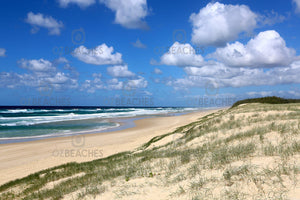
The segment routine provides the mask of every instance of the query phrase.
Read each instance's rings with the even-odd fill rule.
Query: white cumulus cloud
[[[115,65],[123,63],[122,58],[122,54],[118,53],[119,52],[114,53],[114,49],[113,47],[109,47],[105,44],[101,44],[93,49],[87,49],[85,46],[81,46],[75,49],[72,53],[73,56],[82,61],[89,64],[100,65]]]
[[[240,75],[242,70],[238,68],[230,68],[225,65],[222,63],[216,62],[216,63],[206,64],[201,67],[185,67],[184,70],[188,76],[194,76],[209,77],[224,78],[232,78],[232,77]]]
[[[125,85],[124,83],[124,89],[140,88],[146,88],[148,84],[147,80],[145,80],[145,78],[141,76],[136,77],[138,78],[128,80],[126,83]]]
[[[287,98],[291,98],[300,97],[300,93],[297,89],[296,91],[294,90],[287,90],[285,91],[282,90],[278,91],[254,91],[248,92],[245,94],[252,98],[257,97],[275,96],[283,97]]]
[[[23,60],[18,61],[18,64],[19,62],[21,68],[27,69],[33,72],[52,72],[56,70],[56,68],[53,64],[53,63],[47,60],[42,59],[36,60],[35,59],[31,60],[21,59]]]
[[[226,64],[233,67],[259,67],[266,68],[271,67],[286,66],[293,62],[296,59],[295,56],[296,53],[294,49],[286,47],[286,44],[283,38],[274,30],[260,32],[256,37],[252,39],[245,45],[239,42],[236,42],[232,44],[227,44],[227,46],[223,48],[218,48],[215,53],[211,56]]]
[[[296,5],[296,12],[298,12],[299,14],[300,10],[300,0],[293,0],[293,1]]]
[[[106,89],[111,90],[119,90],[123,89],[124,84],[123,82],[118,80],[117,78],[114,78],[107,81]]]
[[[13,88],[25,86],[31,87],[35,88],[40,91],[46,87],[50,87],[57,90],[69,89],[78,88],[78,79],[71,74],[61,71],[54,65],[58,64],[44,59],[32,60],[27,60],[23,59],[17,62],[20,67],[28,70],[28,73],[25,73],[3,72],[0,73],[0,87],[4,87]]]
[[[73,4],[77,5],[82,8],[85,8],[90,6],[96,3],[96,1],[94,0],[58,0],[60,7],[61,7],[65,8],[69,6],[69,4]]]
[[[267,70],[256,68],[235,68],[229,67],[221,63],[210,64],[210,65],[199,68],[193,67],[187,67],[184,69],[188,76],[181,78],[174,79],[168,83],[171,85],[176,89],[185,89],[193,87],[204,88],[206,82],[214,82],[217,86],[221,88],[226,87],[236,87],[257,86],[268,85],[291,84],[299,84],[300,82],[299,76],[300,72],[300,61],[295,61],[290,65],[286,67],[280,67],[272,68]]]
[[[168,65],[181,66],[202,66],[204,61],[202,56],[196,53],[195,49],[189,44],[187,43],[185,44],[181,44],[177,42],[175,42],[169,49],[169,51],[162,56],[160,64]]]
[[[117,66],[108,67],[107,70],[108,74],[114,77],[131,77],[136,75],[132,72],[128,70],[128,66],[126,65],[115,65]]]
[[[162,74],[163,73],[159,68],[155,68],[154,71],[155,74]]]
[[[34,33],[38,32],[40,28],[44,28],[48,29],[50,35],[60,35],[61,31],[64,25],[63,24],[61,21],[57,21],[57,20],[50,16],[44,16],[44,15],[40,13],[34,14],[33,12],[29,12],[27,15],[27,17],[25,20],[25,22],[29,23],[32,27],[32,28],[31,32]]]
[[[142,43],[138,38],[136,41],[137,42],[132,43],[133,46],[137,48],[146,48],[146,45]]]
[[[6,49],[2,48],[0,48],[0,57],[5,57],[6,55]]]
[[[126,28],[133,29],[137,29],[139,28],[144,29],[148,27],[146,21],[145,23],[144,19],[149,13],[147,5],[147,0],[100,0],[100,3],[102,3],[107,7],[113,11],[115,12],[115,23],[119,24]]]
[[[199,13],[193,13],[190,17],[190,21],[193,27],[192,36],[192,42],[197,45],[214,46],[224,46],[227,42],[232,41],[238,38],[239,34],[243,32],[252,32],[257,24],[257,15],[251,11],[249,7],[244,5],[225,5],[221,3],[217,2],[215,3],[210,3],[205,7],[200,10]]]

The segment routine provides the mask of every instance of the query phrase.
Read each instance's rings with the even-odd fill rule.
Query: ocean
[[[2,106],[0,109],[0,143],[6,143],[27,141],[46,138],[72,135],[77,134],[101,132],[111,130],[118,127],[126,126],[126,122],[130,122],[124,118],[133,120],[137,118],[142,118],[160,115],[169,115],[180,114],[194,111],[198,108],[179,108],[175,107],[143,108],[98,107],[34,107],[24,106],[20,107],[16,106]]]

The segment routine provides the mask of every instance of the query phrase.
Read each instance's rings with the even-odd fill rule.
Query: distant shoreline
[[[0,145],[4,144],[17,143],[27,142],[47,139],[61,137],[70,137],[76,135],[82,135],[91,134],[102,133],[118,131],[124,130],[130,128],[132,128],[136,126],[134,122],[134,121],[149,118],[157,117],[176,116],[182,115],[194,112],[197,112],[203,109],[199,110],[174,113],[158,114],[143,115],[139,116],[131,117],[119,117],[115,118],[107,119],[108,122],[115,123],[116,125],[117,126],[98,129],[88,130],[84,130],[76,132],[61,133],[57,133],[42,135],[31,136],[17,137],[4,138],[0,138]],[[202,110],[207,110],[208,109],[204,109]]]

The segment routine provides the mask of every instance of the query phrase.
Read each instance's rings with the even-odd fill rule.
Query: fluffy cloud
[[[93,80],[85,80],[80,89],[82,91],[86,91],[90,93],[94,93],[95,91],[99,89],[110,90],[130,90],[134,89],[135,90],[145,88],[147,87],[148,83],[144,78],[144,77],[139,76],[134,78],[129,79],[125,81],[120,81],[119,79],[115,78],[110,79],[106,80],[101,79],[101,77],[96,76],[95,75]]]
[[[210,3],[205,7],[200,10],[198,14],[194,13],[190,17],[190,21],[193,27],[192,38],[192,42],[197,45],[214,46],[224,46],[228,42],[237,39],[240,33],[245,32],[250,32],[256,27],[257,23],[257,15],[250,10],[248,6],[242,5],[225,5],[217,2],[215,3]]]
[[[144,79],[144,77],[138,76],[137,78],[128,80],[124,86],[124,89],[141,88],[146,88],[148,84],[147,80]]]
[[[96,89],[92,86],[92,81],[90,80],[85,80],[85,82],[81,85],[80,90],[81,91],[85,91],[89,93],[94,93]]]
[[[300,10],[300,0],[293,0],[294,4],[295,2],[297,9],[296,7],[296,12],[298,12],[299,14]]]
[[[154,70],[155,75],[156,74],[162,74],[162,71],[160,69],[156,68]]]
[[[0,57],[5,57],[6,55],[6,49],[2,48],[0,48]]]
[[[47,77],[45,80],[50,83],[61,84],[67,82],[68,78],[63,72],[58,72],[54,75],[56,76],[51,77]]]
[[[269,67],[286,66],[290,64],[295,59],[295,49],[287,48],[284,40],[274,29],[269,31],[261,32],[253,39],[252,39],[245,45],[239,42],[236,42],[232,44],[227,44],[227,46],[223,48],[218,48],[215,53],[211,56],[226,64],[233,67]]]
[[[64,57],[59,57],[59,58],[54,60],[53,63],[55,64],[68,63],[70,62]]]
[[[101,78],[102,76],[102,74],[100,73],[94,73],[91,75],[95,78]]]
[[[144,19],[149,13],[146,0],[132,0],[128,1],[120,0],[100,0],[100,3],[102,3],[110,9],[115,12],[115,23],[119,24],[127,28],[131,29],[135,29],[139,28],[144,29],[148,27],[145,21],[143,21]]]
[[[46,77],[45,77],[43,81],[42,79],[39,86],[41,87],[41,86],[45,85],[45,83],[51,87],[58,90],[69,89],[73,89],[78,87],[78,84],[77,79],[72,78],[69,74],[65,74],[64,72],[57,72],[54,76]]]
[[[48,29],[50,35],[60,35],[61,31],[61,29],[64,26],[62,22],[60,21],[55,20],[53,17],[49,16],[44,16],[44,15],[40,13],[34,14],[33,12],[29,12],[27,15],[27,18],[24,20],[32,26],[32,28],[31,32],[34,33],[38,32],[40,27]]]
[[[27,69],[33,72],[53,72],[57,69],[56,68],[53,64],[53,63],[47,60],[42,59],[36,60],[27,60],[23,59],[19,61],[18,62],[21,68]]]
[[[266,12],[265,15],[261,15],[260,13],[259,18],[259,20],[258,20],[261,25],[267,25],[271,26],[277,23],[281,23],[287,19],[287,17],[282,15],[281,15],[273,10],[272,11]]]
[[[255,91],[245,93],[250,97],[252,98],[256,97],[260,96],[258,97],[273,96],[278,96],[290,98],[296,97],[300,97],[300,92],[296,90],[297,91],[293,90],[289,90],[285,91],[282,90],[278,91]]]
[[[204,61],[202,56],[197,54],[196,53],[195,49],[189,44],[188,43],[184,44],[181,44],[177,42],[175,42],[169,49],[169,51],[162,56],[160,64],[166,65],[183,66],[202,66]]]
[[[22,76],[16,73],[12,72],[11,73],[7,72],[0,72],[0,87],[14,88],[18,86],[20,86],[20,81],[21,83]]]
[[[106,89],[111,90],[119,90],[123,89],[123,85],[124,85],[122,81],[120,81],[116,78],[114,78],[109,80],[108,79]]]
[[[73,56],[82,61],[89,64],[100,65],[114,65],[123,63],[122,58],[122,54],[118,53],[119,52],[114,53],[114,49],[113,47],[109,47],[105,44],[102,44],[93,49],[88,49],[84,46],[81,46],[75,49],[72,53]]]
[[[226,66],[222,63],[215,62],[213,63],[206,63],[204,66],[200,67],[185,67],[184,70],[188,76],[194,76],[209,77],[226,78],[232,78],[232,77],[240,75],[243,69],[235,68],[230,68]]]
[[[3,72],[0,73],[1,80],[0,83],[0,87],[4,87],[13,88],[21,86],[27,86],[37,88],[38,90],[42,90],[46,87],[48,88],[50,87],[57,90],[76,88],[78,87],[77,77],[72,76],[72,74],[66,73],[58,70],[54,63],[44,59],[34,60],[27,60],[23,59],[18,62],[20,67],[29,70],[28,73],[20,74],[17,73]]]
[[[58,0],[60,7],[66,8],[66,6],[67,8],[69,4],[75,4],[82,8],[85,8],[90,6],[96,2],[95,0]]]
[[[137,42],[132,43],[133,46],[137,48],[146,48],[146,45],[142,43],[138,38],[136,41]]]
[[[274,68],[267,70],[255,68],[232,68],[220,63],[210,64],[209,66],[205,66],[201,68],[190,67],[186,67],[184,72],[188,73],[186,77],[172,80],[168,84],[172,86],[176,89],[184,89],[192,87],[196,87],[203,88],[207,82],[211,82],[215,83],[219,87],[238,87],[253,86],[272,85],[285,84],[300,83],[300,79],[297,77],[300,72],[300,61],[294,61],[290,66],[284,67],[280,67]]]
[[[86,91],[89,93],[93,93],[97,91],[95,90],[122,90],[123,88],[124,83],[116,78],[106,80],[100,78],[102,77],[96,76],[95,75],[93,80],[85,80],[85,82],[81,85],[80,90],[81,91]]]
[[[81,91],[87,91],[89,93],[93,93],[98,89],[105,89],[105,87],[104,83],[101,79],[102,75],[101,73],[94,73],[92,76],[95,78],[92,80],[85,80],[85,82],[81,85],[80,90]]]
[[[136,75],[132,72],[128,70],[128,66],[126,65],[115,65],[117,66],[109,67],[107,69],[108,74],[114,77],[131,77]]]

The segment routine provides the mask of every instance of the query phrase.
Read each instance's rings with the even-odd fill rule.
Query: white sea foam
[[[41,124],[56,122],[61,122],[66,121],[77,120],[98,119],[96,118],[105,119],[113,118],[132,117],[154,115],[173,113],[182,112],[189,112],[195,110],[195,108],[111,108],[107,109],[101,109],[101,113],[76,114],[74,109],[69,109],[65,110],[61,109],[51,110],[56,111],[71,112],[69,113],[62,113],[58,115],[52,115],[48,116],[42,115],[31,116],[9,117],[0,117],[0,126],[27,126]],[[18,109],[20,110],[10,111],[11,113],[16,112],[14,113],[29,111],[25,109]],[[90,109],[78,109],[77,112],[80,111],[91,112]],[[35,112],[47,112],[50,110],[37,110]],[[91,111],[99,111],[97,108]]]
[[[120,126],[120,124],[118,123],[113,124],[115,125],[107,126],[109,125],[105,126],[97,127],[93,129],[89,130],[81,131],[76,131],[64,130],[59,132],[48,134],[39,135],[31,136],[13,137],[0,137],[0,141],[15,140],[21,140],[32,139],[45,138],[54,137],[65,136],[76,135],[81,134],[94,133],[102,131],[113,128],[116,128]]]

